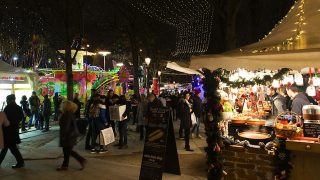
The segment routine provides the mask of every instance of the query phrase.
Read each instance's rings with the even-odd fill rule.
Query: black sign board
[[[141,167],[139,180],[162,180],[162,174],[164,171],[166,172],[180,175],[180,168],[179,164],[177,151],[173,129],[173,127],[170,110],[169,108],[162,107],[150,108],[149,109],[151,112],[148,118],[149,118],[146,135],[144,148]],[[166,160],[170,159],[170,163]]]
[[[320,137],[320,124],[318,123],[304,123],[304,136],[307,137],[313,137],[318,138],[319,135]]]

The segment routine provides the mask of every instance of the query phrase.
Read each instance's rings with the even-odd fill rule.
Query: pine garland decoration
[[[220,104],[220,98],[217,91],[219,86],[220,78],[218,77],[220,72],[219,71],[215,71],[211,73],[211,71],[207,69],[203,69],[203,73],[205,77],[203,82],[204,84],[204,90],[206,94],[207,101],[205,121],[205,129],[207,137],[207,141],[208,147],[205,148],[207,154],[208,174],[208,180],[212,180],[213,179],[218,180],[222,178],[223,166],[223,159],[220,148],[223,144],[222,143],[222,134],[219,125],[220,120],[221,122],[221,115],[222,107]]]

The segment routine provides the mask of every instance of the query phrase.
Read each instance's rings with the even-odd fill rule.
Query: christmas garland
[[[206,115],[204,120],[205,124],[205,130],[207,137],[206,141],[208,145],[205,149],[207,154],[208,174],[208,179],[221,179],[223,170],[223,159],[220,148],[223,144],[221,130],[219,126],[219,122],[221,121],[221,115],[222,107],[220,103],[220,98],[217,91],[218,89],[220,80],[218,76],[219,72],[216,71],[212,72],[207,69],[203,69],[203,73],[205,77],[203,81],[204,86],[204,90],[206,94],[207,101],[206,108]]]
[[[216,75],[220,77],[221,81],[232,87],[242,87],[250,85],[252,86],[257,84],[258,85],[269,85],[271,84],[273,80],[279,80],[283,79],[284,75],[285,75],[291,70],[287,68],[284,68],[280,69],[277,73],[272,76],[268,75],[264,75],[262,78],[256,77],[251,80],[247,80],[243,78],[239,78],[239,80],[234,82],[229,80],[230,75],[232,74],[231,72],[221,68],[216,70],[215,69]]]

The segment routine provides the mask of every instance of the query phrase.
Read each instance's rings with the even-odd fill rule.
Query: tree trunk
[[[73,100],[73,76],[72,65],[71,50],[70,46],[66,46],[65,49],[65,63],[66,67],[67,83],[66,81],[67,85],[67,99],[69,100]]]
[[[138,53],[137,40],[134,34],[132,33],[130,33],[129,36],[131,47],[131,48],[133,67],[134,73],[133,71],[134,78],[134,82],[133,86],[134,92],[135,95],[139,96],[140,92],[139,94],[139,57]]]
[[[65,35],[65,59],[64,59],[66,67],[65,65],[67,78],[67,99],[69,100],[73,100],[73,77],[72,66],[71,49],[70,45],[71,41],[70,34],[70,20],[71,20],[69,16],[69,5],[68,0],[66,0],[65,3],[65,17],[64,21]]]

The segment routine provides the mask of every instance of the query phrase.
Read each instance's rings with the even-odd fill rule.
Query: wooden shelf
[[[307,152],[320,153],[320,143],[311,141],[297,140],[287,140],[286,143],[286,149],[294,151],[300,151]]]

